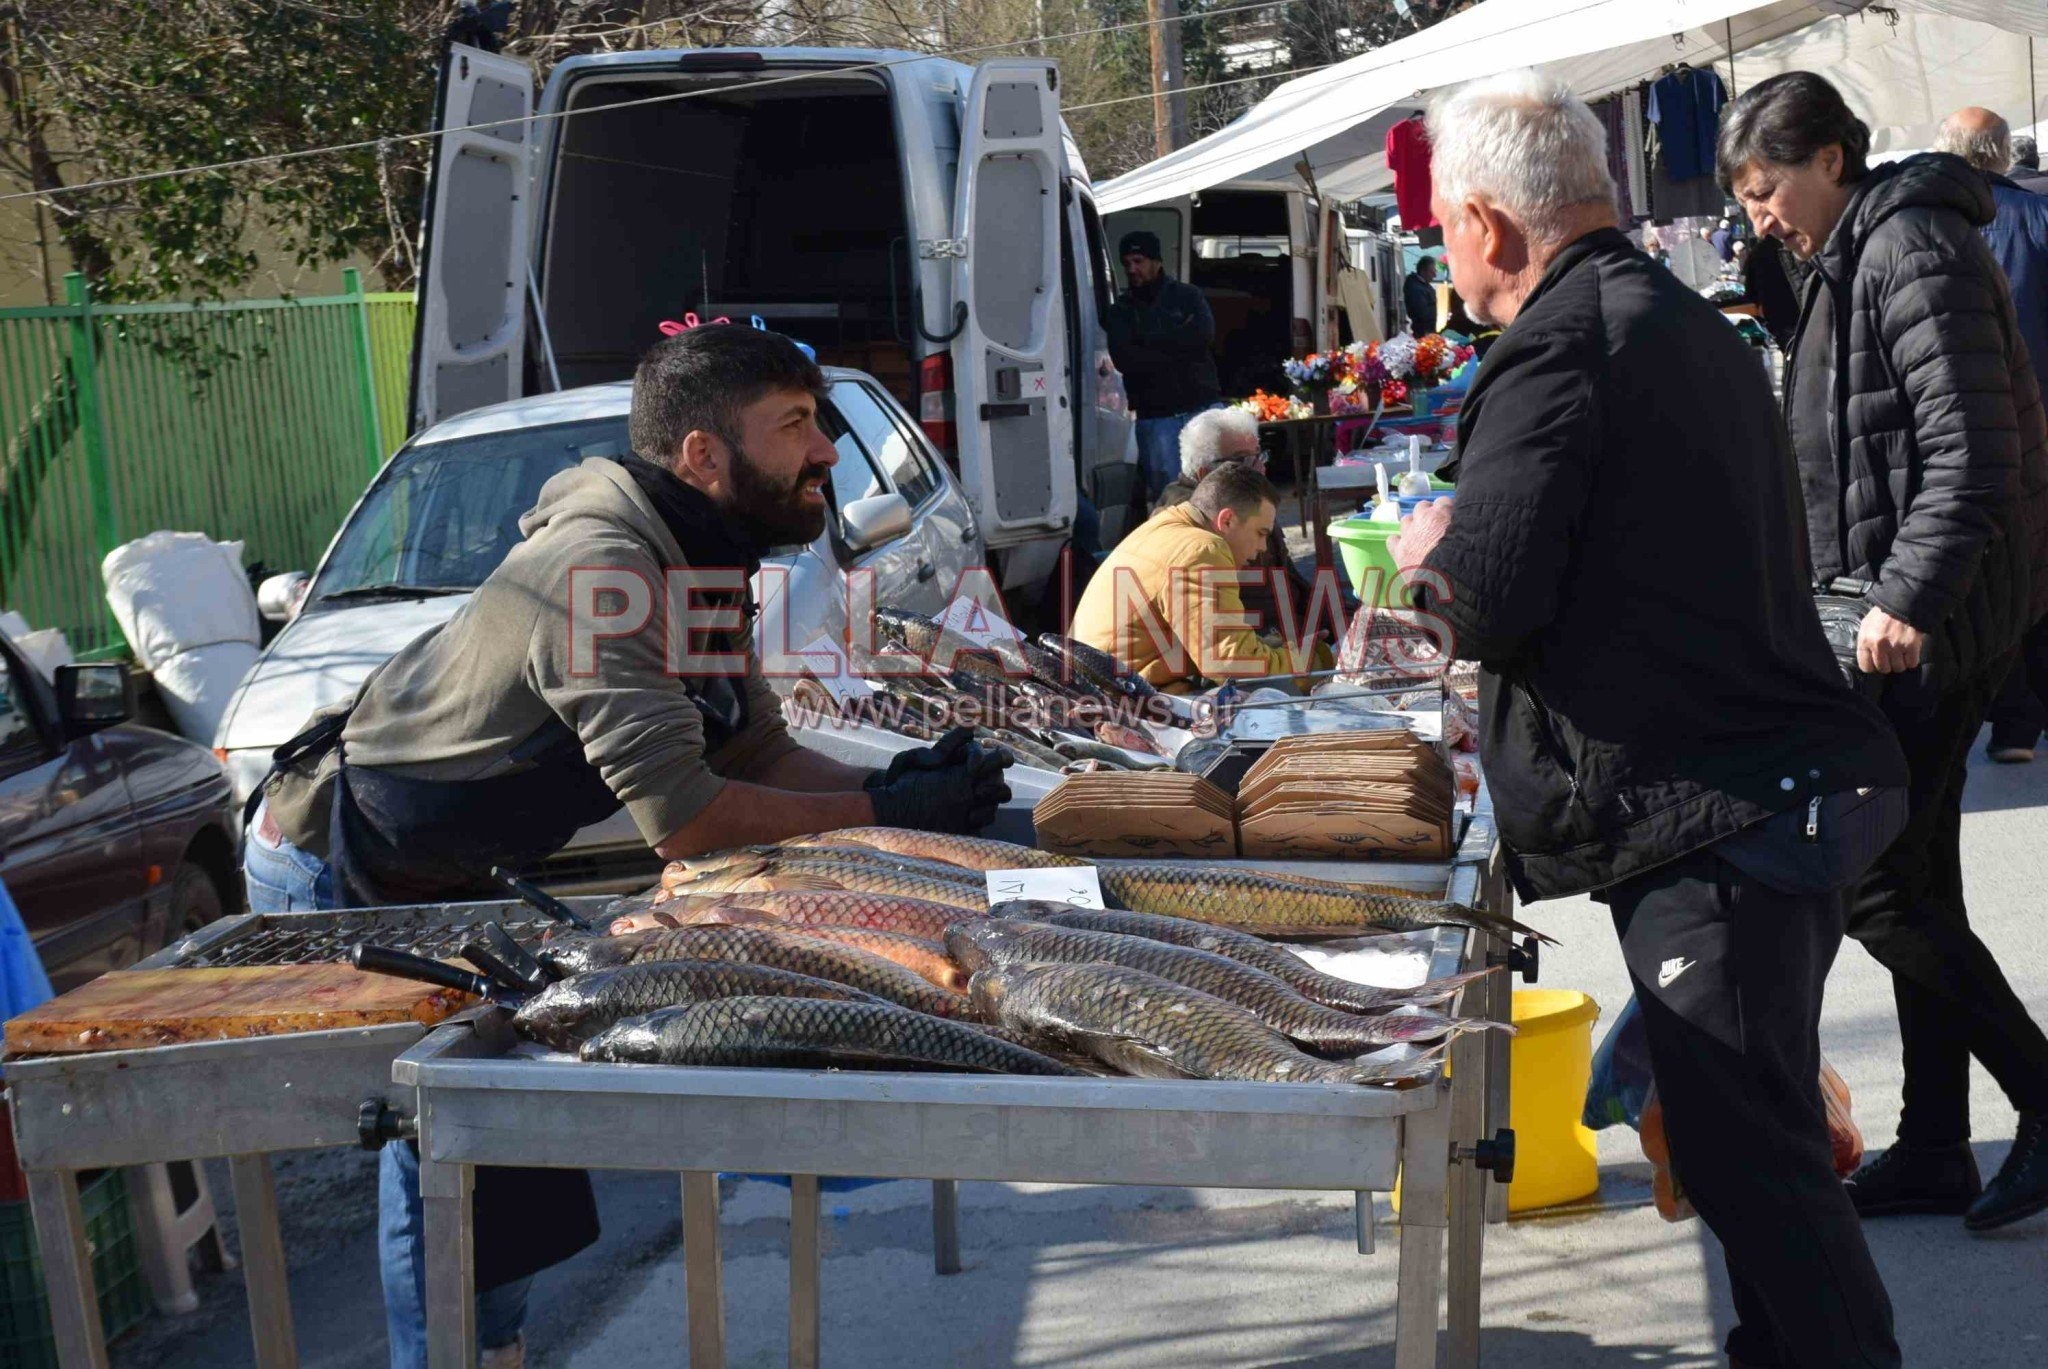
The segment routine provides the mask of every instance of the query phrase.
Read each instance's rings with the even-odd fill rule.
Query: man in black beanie
[[[1180,475],[1179,433],[1193,414],[1219,404],[1221,397],[1213,350],[1215,324],[1206,299],[1198,289],[1166,274],[1158,235],[1142,230],[1124,234],[1118,249],[1130,285],[1111,307],[1106,325],[1112,359],[1123,376],[1131,406],[1137,416],[1136,437],[1148,502],[1157,500],[1160,492]]]

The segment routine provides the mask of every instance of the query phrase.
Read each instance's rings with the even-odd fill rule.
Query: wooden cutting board
[[[142,970],[110,973],[7,1022],[3,1033],[8,1054],[76,1053],[220,1040],[411,1021],[431,1026],[471,1003],[468,995],[397,977],[363,972],[342,964],[267,967]]]

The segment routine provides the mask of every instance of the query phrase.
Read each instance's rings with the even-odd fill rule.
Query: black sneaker
[[[1913,1214],[1953,1215],[1963,1213],[1984,1189],[1968,1143],[1926,1147],[1900,1142],[1862,1165],[1845,1183],[1853,1204],[1861,1217]]]
[[[1964,1213],[1964,1226],[1973,1231],[1989,1231],[2048,1210],[2048,1112],[2021,1113],[2012,1149],[1991,1182]]]

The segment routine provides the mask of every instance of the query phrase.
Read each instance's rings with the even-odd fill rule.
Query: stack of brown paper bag
[[[1434,746],[1410,733],[1387,731],[1283,736],[1245,773],[1237,792],[1239,844],[1245,857],[1446,859],[1450,854],[1454,779],[1449,763]]]
[[[1033,815],[1040,849],[1061,854],[1102,856],[1226,858],[1238,855],[1233,806],[1227,793],[1200,777],[1175,771],[1107,772],[1069,775],[1037,805]]]

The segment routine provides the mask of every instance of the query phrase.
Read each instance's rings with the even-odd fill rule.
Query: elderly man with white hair
[[[1410,516],[1395,549],[1419,608],[1439,620],[1457,656],[1481,662],[1482,756],[1516,887],[1526,901],[1591,891],[1609,906],[1641,1008],[1676,1178],[1724,1247],[1737,1321],[1725,1347],[1735,1365],[1898,1366],[1890,1304],[1832,1160],[1819,1076],[1818,1022],[1825,978],[1844,934],[1847,889],[1903,823],[1906,765],[1882,716],[1849,689],[1823,634],[1805,577],[1799,490],[1772,394],[1745,346],[1714,309],[1617,231],[1602,125],[1561,82],[1521,71],[1458,88],[1429,111],[1435,215],[1444,226],[1446,255],[1473,317],[1505,329],[1478,373],[1463,411],[1453,471],[1459,492]]]
[[[1164,487],[1154,504],[1155,511],[1187,502],[1203,478],[1217,467],[1233,461],[1263,472],[1266,462],[1256,419],[1240,409],[1216,409],[1198,413],[1182,430],[1178,441],[1183,471],[1179,479]],[[1310,607],[1313,587],[1295,567],[1286,547],[1285,538],[1277,521],[1268,534],[1265,548],[1249,568],[1266,573],[1261,582],[1241,586],[1242,606],[1263,630],[1283,629],[1300,618]],[[1284,614],[1278,598],[1283,583],[1290,601]]]

